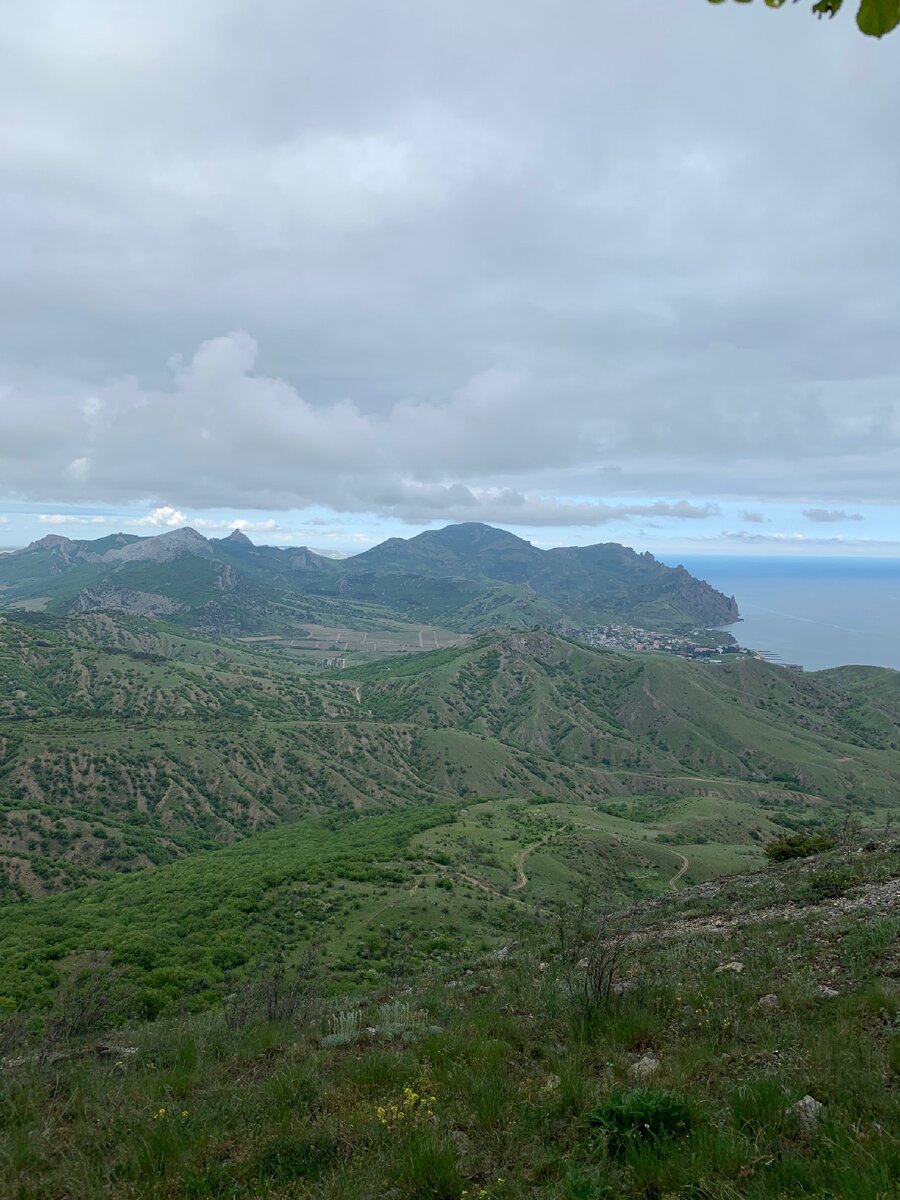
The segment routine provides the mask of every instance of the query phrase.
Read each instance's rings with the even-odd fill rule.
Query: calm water
[[[848,664],[870,664],[900,669],[900,559],[757,558],[721,556],[662,557],[670,566],[680,562],[691,572],[737,600],[744,621],[727,627],[740,644],[780,656],[783,661],[798,663],[810,670]]]

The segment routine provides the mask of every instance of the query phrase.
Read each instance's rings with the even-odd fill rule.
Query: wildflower
[[[167,1111],[165,1107],[160,1107],[154,1115],[153,1119],[156,1120],[165,1119]]]
[[[392,1102],[385,1106],[378,1106],[375,1110],[376,1117],[380,1124],[386,1128],[391,1129],[402,1123],[408,1123],[423,1119],[430,1119],[434,1117],[433,1105],[436,1101],[436,1096],[425,1096],[406,1086],[399,1102]]]
[[[189,1111],[185,1109],[181,1111],[181,1120],[187,1120],[189,1116]]]

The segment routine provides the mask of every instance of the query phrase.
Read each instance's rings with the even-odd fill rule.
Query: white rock
[[[656,1072],[660,1065],[659,1060],[652,1055],[648,1054],[642,1057],[629,1068],[629,1073],[633,1078],[642,1079],[648,1078]]]
[[[772,993],[763,996],[758,1000],[757,1007],[766,1011],[776,1011],[780,1009],[781,1005],[779,998],[776,994]]]
[[[795,1118],[802,1128],[808,1131],[814,1131],[820,1117],[825,1115],[827,1107],[808,1094],[792,1105],[786,1111],[786,1115]]]
[[[816,994],[823,998],[829,999],[838,997],[841,993],[839,991],[827,985],[821,985],[816,988]]]
[[[735,960],[721,965],[715,969],[715,973],[731,972],[736,973],[741,973],[744,968],[743,963]]]

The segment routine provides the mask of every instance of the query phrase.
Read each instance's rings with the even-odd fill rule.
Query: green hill
[[[490,936],[485,906],[500,903],[501,920],[574,894],[585,881],[622,895],[657,894],[675,875],[689,883],[760,862],[764,841],[789,831],[834,829],[851,812],[875,824],[895,805],[900,783],[900,715],[894,673],[864,669],[803,676],[751,659],[703,665],[669,657],[597,651],[543,632],[492,634],[466,646],[386,660],[356,669],[310,676],[264,645],[226,642],[142,619],[96,614],[67,618],[35,614],[0,623],[0,866],[9,936],[39,917],[42,894],[72,890],[60,903],[80,935],[66,952],[114,948],[110,927],[94,926],[99,881],[125,872],[135,909],[153,913],[170,885],[208,867],[207,882],[187,889],[207,896],[211,911],[226,902],[214,889],[268,847],[275,858],[335,820],[348,838],[359,821],[397,810],[432,827],[429,811],[454,814],[386,867],[396,886],[377,901],[377,887],[356,896],[359,914],[336,942],[349,971],[360,972],[359,947],[379,932],[373,909],[414,925],[416,879],[422,870],[456,890],[448,908],[460,929]],[[310,863],[291,852],[286,868],[303,881]],[[257,902],[266,910],[269,889],[261,876]],[[43,934],[26,952],[40,962]],[[529,882],[517,889],[526,858]]]

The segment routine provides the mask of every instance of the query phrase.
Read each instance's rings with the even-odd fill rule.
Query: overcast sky
[[[898,238],[900,41],[862,39],[849,12],[828,23],[812,19],[809,6],[710,5],[701,0],[189,0],[32,0],[0,8],[0,545],[16,545],[48,531],[94,537],[111,527],[153,532],[188,521],[207,532],[241,526],[258,540],[350,550],[451,519],[496,521],[543,545],[616,540],[652,549],[900,554],[900,242]]]

